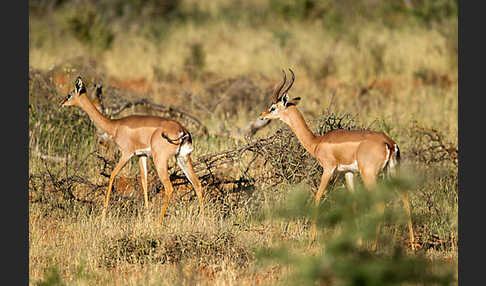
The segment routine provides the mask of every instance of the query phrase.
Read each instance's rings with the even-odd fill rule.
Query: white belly
[[[143,149],[139,149],[135,150],[134,154],[138,156],[143,155],[147,155],[147,156],[151,155],[151,148],[150,147]]]
[[[348,165],[342,165],[344,164],[338,165],[337,170],[341,172],[347,172],[351,171],[354,172],[358,172],[358,165],[356,159],[352,164]]]

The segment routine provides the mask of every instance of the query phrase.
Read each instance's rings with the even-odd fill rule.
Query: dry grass
[[[278,276],[273,276],[271,269],[255,267],[254,251],[259,247],[272,245],[272,241],[282,239],[276,235],[283,234],[288,239],[304,241],[307,237],[303,223],[291,224],[282,232],[284,226],[280,223],[255,224],[251,222],[243,211],[235,212],[230,219],[223,219],[209,207],[205,219],[201,218],[197,204],[191,203],[176,203],[169,208],[168,214],[162,224],[157,223],[157,216],[159,209],[155,203],[148,212],[128,216],[113,207],[105,222],[101,222],[99,214],[91,212],[89,208],[80,206],[75,217],[62,213],[56,216],[53,212],[49,214],[50,220],[45,219],[45,212],[39,210],[38,204],[32,204],[30,208],[29,230],[30,236],[29,243],[30,257],[29,270],[32,284],[45,276],[48,266],[58,266],[62,277],[71,283],[86,285],[100,284],[119,285],[137,285],[141,283],[147,285],[173,284],[224,285],[236,283],[240,285],[253,285],[265,276],[272,281],[278,280]]]
[[[306,249],[310,222],[302,218],[290,220],[258,219],[261,214],[287,199],[294,190],[303,188],[311,193],[315,192],[320,170],[314,159],[308,158],[281,122],[272,122],[247,142],[234,141],[227,135],[254,119],[263,111],[272,88],[281,78],[281,69],[290,67],[296,72],[296,80],[290,95],[303,97],[299,107],[312,129],[316,131],[328,116],[348,114],[353,128],[362,127],[385,131],[399,143],[406,168],[418,170],[422,175],[419,185],[410,196],[418,238],[424,243],[422,253],[431,261],[445,261],[457,267],[457,166],[453,155],[437,158],[426,152],[444,145],[457,155],[458,109],[457,59],[449,38],[435,26],[411,25],[393,29],[379,23],[368,22],[351,25],[345,34],[325,29],[321,21],[271,20],[262,25],[248,24],[250,20],[194,22],[168,26],[160,40],[154,41],[137,26],[112,25],[116,36],[110,49],[102,51],[83,45],[68,33],[58,37],[66,27],[59,25],[67,15],[54,15],[50,22],[34,17],[30,19],[30,66],[45,77],[44,82],[31,80],[29,120],[29,176],[39,175],[29,187],[29,267],[30,285],[55,277],[58,269],[61,280],[73,285],[263,285],[289,282],[286,277],[295,269],[278,263],[260,264],[254,253],[260,248],[289,244],[291,252],[314,256],[324,251],[319,244]],[[104,153],[97,144],[94,129],[83,112],[76,109],[64,110],[53,107],[80,71],[90,83],[100,79],[104,83],[106,104],[143,97],[155,103],[171,106],[196,117],[208,128],[208,135],[202,134],[184,118],[179,119],[194,133],[193,161],[200,163],[198,173],[208,188],[206,218],[202,220],[194,193],[183,179],[173,177],[173,182],[179,182],[174,199],[161,225],[156,221],[163,198],[163,189],[152,167],[150,173],[150,209],[145,213],[142,201],[132,194],[140,193],[137,161],[130,162],[118,176],[131,184],[132,195],[115,192],[106,221],[102,222],[99,217],[107,178],[101,175],[102,162],[90,153],[96,150],[111,161],[117,156],[113,149]],[[210,174],[200,159],[207,155],[240,147],[275,134],[278,129],[283,134],[272,144],[261,147],[257,160],[253,161],[256,151],[250,151],[225,163],[218,161]],[[191,1],[182,4],[185,9],[198,5],[201,11],[214,16],[227,1]],[[406,225],[389,225],[385,228],[404,246],[407,238]],[[342,177],[336,177],[330,187],[332,191],[341,191],[344,184]],[[68,162],[42,161],[39,154],[62,159],[70,154]],[[78,181],[69,181],[75,174],[95,185],[104,186],[96,189]],[[246,5],[267,10],[267,1],[249,1]],[[442,26],[453,31],[458,22],[450,19]],[[250,181],[239,186],[235,183],[220,184],[225,179]],[[70,193],[93,202],[83,202],[70,197],[69,184],[74,186]],[[161,113],[135,108],[124,113]],[[432,140],[419,130],[427,130],[440,139]],[[398,206],[399,202],[394,200],[389,206]],[[170,171],[180,175],[175,167]]]
[[[223,22],[217,22],[204,25],[189,24],[182,26],[171,27],[166,40],[160,43],[154,43],[134,32],[123,33],[116,38],[112,49],[96,55],[100,65],[106,69],[107,75],[119,78],[144,78],[150,80],[154,79],[154,68],[159,69],[166,73],[180,75],[185,72],[184,61],[189,56],[191,44],[202,43],[206,56],[205,70],[220,77],[231,77],[243,74],[259,74],[269,77],[274,77],[276,72],[283,66],[302,67],[307,73],[301,72],[301,77],[317,74],[330,57],[335,64],[333,75],[345,83],[352,84],[369,80],[373,75],[375,68],[379,68],[382,76],[388,75],[411,77],[422,68],[432,72],[453,76],[450,71],[451,66],[444,54],[448,48],[446,39],[437,31],[419,27],[411,27],[400,30],[391,30],[381,25],[370,23],[355,28],[341,38],[323,31],[320,23],[307,24],[303,23],[276,23],[270,27],[266,26],[262,27],[233,26]],[[31,47],[30,65],[37,68],[46,69],[78,55],[91,55],[89,50],[85,49],[74,39],[68,37],[63,42],[49,43],[39,49]],[[279,37],[286,37],[285,44],[280,43]],[[379,63],[384,67],[375,67]],[[36,26],[36,21],[30,25]]]

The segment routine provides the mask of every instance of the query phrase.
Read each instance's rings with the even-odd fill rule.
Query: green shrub
[[[57,267],[58,266],[50,266],[45,272],[45,278],[42,280],[35,283],[35,285],[40,286],[62,286],[66,285],[61,276]]]
[[[100,12],[89,8],[79,10],[72,16],[67,19],[67,27],[73,37],[83,43],[102,50],[110,49],[114,39],[115,35],[111,30],[109,25]]]
[[[378,185],[377,189],[371,192],[360,187],[352,193],[341,188],[328,193],[325,200],[315,209],[311,206],[313,199],[303,187],[297,187],[288,198],[266,216],[287,221],[303,217],[311,220],[316,209],[318,216],[317,223],[318,234],[317,241],[318,247],[324,247],[323,251],[315,255],[292,251],[292,243],[282,244],[275,247],[264,248],[259,251],[257,257],[262,261],[275,261],[282,264],[291,265],[293,270],[287,280],[281,279],[291,285],[316,285],[377,285],[430,284],[449,285],[454,282],[453,268],[441,262],[429,260],[419,253],[414,255],[407,254],[404,248],[400,243],[396,242],[397,238],[392,236],[390,231],[381,231],[378,237],[378,247],[376,251],[370,247],[376,237],[376,229],[379,224],[392,225],[405,223],[404,211],[393,210],[388,207],[384,213],[377,212],[374,206],[378,204],[389,204],[396,196],[396,191],[403,192],[407,189],[414,188],[414,183],[408,179],[396,179]]]
[[[196,78],[200,76],[204,69],[206,62],[206,52],[205,52],[203,44],[199,42],[195,42],[190,45],[190,49],[189,54],[185,60],[185,64],[187,71],[191,77]]]

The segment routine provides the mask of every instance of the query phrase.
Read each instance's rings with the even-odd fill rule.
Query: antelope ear
[[[103,92],[103,90],[102,92],[103,88],[102,84],[96,84],[95,87],[96,95],[98,96],[102,94]]]
[[[284,106],[287,106],[289,98],[288,94],[286,93],[285,92],[282,96],[281,100]]]
[[[286,106],[295,105],[296,105],[300,102],[301,98],[300,97],[296,97],[287,102]]]
[[[85,85],[80,76],[78,76],[78,78],[76,79],[75,86],[75,90],[77,94],[81,93],[81,91],[85,90]]]

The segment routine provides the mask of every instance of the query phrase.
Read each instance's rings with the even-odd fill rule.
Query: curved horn
[[[272,103],[276,103],[280,96],[279,95],[281,90],[284,86],[286,82],[286,74],[284,70],[282,70],[283,74],[283,80],[281,84],[275,89],[272,98]]]
[[[294,82],[295,78],[294,72],[289,68],[290,73],[291,71],[292,76],[291,80],[289,84],[285,90],[285,91],[282,92],[282,94],[283,94],[287,93],[292,86]]]

